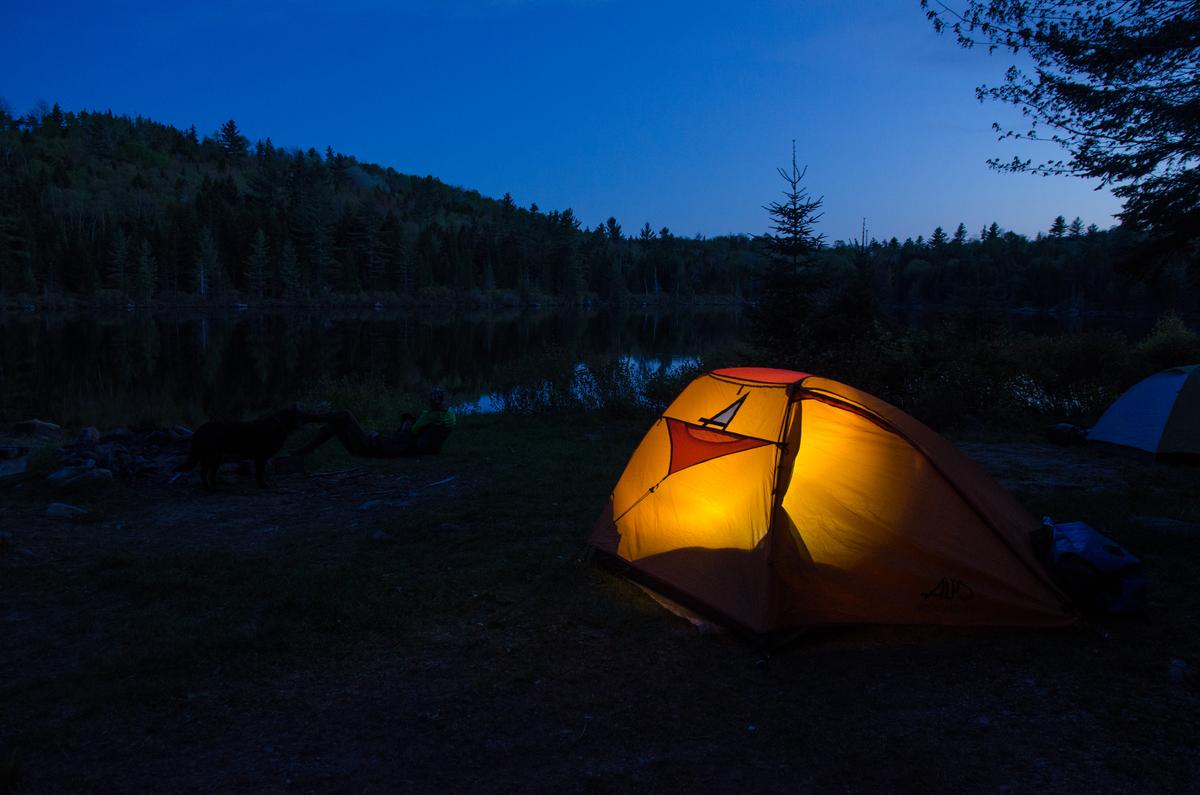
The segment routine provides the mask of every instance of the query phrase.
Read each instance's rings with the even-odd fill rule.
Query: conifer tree
[[[821,276],[810,267],[812,256],[822,246],[823,236],[815,232],[815,225],[820,217],[821,198],[813,199],[801,184],[807,170],[797,167],[794,141],[790,168],[778,168],[777,172],[786,184],[783,201],[774,201],[764,207],[768,213],[772,232],[759,238],[768,260],[761,286],[762,298],[750,315],[756,344],[770,353],[772,357],[783,365],[796,364],[797,345],[809,336],[807,324],[816,307],[814,295],[822,285]]]
[[[790,169],[778,168],[777,171],[787,185],[783,201],[774,201],[765,206],[770,218],[770,227],[774,233],[762,236],[766,253],[773,263],[787,265],[794,274],[799,272],[801,266],[807,263],[813,252],[822,244],[823,236],[814,232],[814,226],[821,216],[822,198],[812,199],[806,188],[800,187],[808,168],[799,169],[796,162],[794,141]]]
[[[149,302],[153,297],[157,288],[157,263],[153,254],[151,246],[148,240],[142,240],[135,276],[135,294],[139,301]]]
[[[284,243],[280,251],[279,274],[279,287],[277,291],[283,298],[290,301],[300,298],[303,293],[303,278],[300,268],[295,246],[289,238]]]
[[[127,239],[122,228],[118,225],[114,232],[109,254],[108,268],[106,274],[106,282],[108,287],[123,295],[127,293],[129,287],[128,280],[128,275],[130,271],[130,253]]]
[[[672,284],[676,297],[681,297],[692,294],[692,287],[689,281],[686,258],[681,257],[673,258],[673,263]]]
[[[405,276],[406,259],[405,242],[397,215],[389,208],[379,228],[378,255],[381,262],[381,285],[392,291],[402,290]]]
[[[620,225],[614,217],[609,217],[606,222],[606,232],[610,241],[614,242],[620,242],[622,239],[622,229]]]
[[[36,293],[38,288],[37,281],[31,263],[27,262],[21,270],[21,275],[18,284],[18,291],[28,295],[32,295]]]
[[[49,113],[42,119],[43,131],[48,132],[53,136],[58,136],[64,132],[65,122],[65,118],[59,103],[55,102]]]
[[[15,220],[11,216],[0,212],[0,295],[10,292],[15,290],[17,279],[17,269],[15,260],[16,238]],[[4,122],[2,109],[0,111],[0,123]]]
[[[1011,161],[991,160],[988,165],[1003,171],[1076,176],[1099,181],[1126,202],[1119,216],[1126,225],[1149,233],[1128,264],[1145,272],[1175,256],[1194,268],[1200,264],[1200,136],[1196,136],[1200,81],[1195,78],[1200,64],[1200,4],[1193,0],[1071,0],[975,0],[956,2],[920,0],[936,31],[951,30],[962,47],[984,44],[989,50],[1024,55],[1032,68],[1010,67],[999,85],[978,87],[976,96],[1016,106],[1030,122],[1017,132],[993,125],[1006,138],[1055,141],[1069,156],[1038,163],[1016,156]]]
[[[371,289],[383,289],[385,285],[388,266],[378,227],[378,219],[373,216],[366,222],[364,229],[363,245],[363,259],[365,271],[365,284]],[[467,268],[471,269],[468,261]]]
[[[334,268],[332,249],[332,236],[328,225],[322,221],[317,221],[314,225],[312,231],[312,239],[309,255],[309,265],[308,280],[312,293],[319,295],[328,289],[328,280]]]
[[[933,248],[939,249],[945,246],[948,241],[947,235],[942,227],[938,226],[934,231],[930,239],[930,243]]]
[[[1049,232],[1050,237],[1058,239],[1063,238],[1067,230],[1067,223],[1064,216],[1060,215],[1055,218],[1050,227]]]
[[[267,240],[264,231],[260,228],[256,233],[251,252],[246,261],[245,270],[246,282],[250,293],[254,298],[263,299],[269,272],[270,260]]]
[[[964,223],[960,222],[955,231],[952,242],[958,245],[963,245],[966,243],[968,234]]]
[[[484,267],[482,281],[482,288],[486,293],[490,293],[496,289],[496,281],[491,252],[489,250],[485,256]]]
[[[196,284],[197,294],[204,298],[210,295],[220,295],[223,291],[224,283],[222,267],[216,243],[210,229],[206,227],[201,231],[196,259]]]
[[[630,301],[630,294],[625,278],[622,258],[619,252],[612,252],[608,258],[608,271],[606,275],[607,291],[606,297],[613,306],[623,307]]]
[[[218,134],[218,142],[227,160],[239,159],[245,155],[249,145],[249,140],[241,133],[234,120],[230,119],[223,124]]]
[[[1081,218],[1077,216],[1071,223],[1068,230],[1071,237],[1082,237],[1084,230],[1084,225]]]

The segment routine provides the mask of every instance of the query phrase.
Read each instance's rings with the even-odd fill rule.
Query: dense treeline
[[[0,296],[10,301],[70,299],[114,303],[383,301],[513,303],[655,300],[752,300],[762,293],[767,260],[761,241],[742,235],[690,239],[645,225],[631,235],[612,217],[590,229],[570,209],[543,212],[447,185],[434,178],[409,176],[335,152],[279,148],[268,139],[251,144],[232,120],[209,137],[145,119],[94,112],[65,112],[56,105],[17,116],[0,106]],[[935,230],[929,239],[823,245],[813,263],[835,280],[857,279],[880,303],[1143,309],[1196,307],[1182,269],[1135,282],[1118,273],[1113,264],[1129,233],[1083,228],[1059,218],[1046,234],[1033,241],[992,225],[975,234]]]
[[[938,226],[928,239],[872,241],[865,246],[839,243],[816,254],[813,264],[828,271],[863,275],[872,296],[885,303],[906,305],[1026,307],[1038,309],[1155,311],[1166,309],[1195,312],[1200,302],[1184,260],[1146,275],[1133,275],[1120,266],[1141,237],[1120,227],[1104,230],[1059,216],[1050,222],[1048,231],[1032,240],[991,224],[972,236],[962,223],[951,234]]]

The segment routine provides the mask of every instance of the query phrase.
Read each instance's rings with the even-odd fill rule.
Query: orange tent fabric
[[[692,608],[757,635],[825,623],[873,623],[1056,626],[1074,621],[1069,605],[1035,558],[1029,534],[1039,523],[978,466],[939,435],[891,405],[838,382],[795,371],[764,368],[715,369],[692,382],[663,413],[633,454],[590,538],[595,551],[624,562],[632,575]]]

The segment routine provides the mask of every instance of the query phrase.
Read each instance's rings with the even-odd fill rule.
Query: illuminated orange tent
[[[628,574],[666,596],[716,620],[758,634],[820,624],[879,623],[1047,626],[1071,624],[1074,615],[1034,556],[1030,533],[1039,523],[978,466],[939,435],[895,407],[841,383],[795,371],[761,368],[713,370],[690,383],[654,424],[632,456],[589,540],[596,553],[624,563]]]

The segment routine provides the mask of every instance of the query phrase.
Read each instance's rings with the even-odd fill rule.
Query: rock
[[[1085,444],[1087,440],[1087,429],[1068,423],[1059,423],[1046,429],[1046,437],[1049,442],[1064,446]]]
[[[32,551],[26,548],[18,548],[13,545],[13,536],[10,532],[4,531],[0,531],[0,556],[12,554],[18,557],[30,558],[34,557]]]
[[[30,452],[30,448],[26,447],[9,445],[0,446],[0,460],[10,460],[24,457]]]
[[[385,542],[394,540],[394,537],[390,534],[383,531],[376,531],[371,535],[371,539],[375,541]]]
[[[272,459],[271,464],[271,472],[274,474],[305,474],[305,460],[303,456],[285,456]]]
[[[85,450],[62,448],[56,452],[60,462],[60,468],[68,468],[89,469],[97,466],[96,460],[97,456],[89,449]]]
[[[1171,534],[1193,534],[1200,533],[1200,525],[1167,517],[1157,516],[1142,516],[1136,515],[1130,517],[1130,521],[1143,527]]]
[[[89,426],[82,429],[79,435],[77,443],[83,445],[94,445],[100,441],[101,435],[97,428]]]
[[[62,433],[62,428],[57,424],[36,419],[32,419],[16,423],[12,426],[11,433],[18,435],[29,435],[43,437],[55,436]]]
[[[27,458],[22,457],[13,459],[0,459],[0,479],[17,475],[22,474],[27,471]]]
[[[146,441],[153,444],[166,445],[173,444],[175,440],[170,431],[164,430],[154,430],[147,432],[145,439]]]
[[[193,431],[185,426],[180,424],[175,424],[170,430],[171,438],[176,441],[180,441],[190,439],[193,435]]]
[[[71,490],[83,487],[109,483],[113,480],[113,474],[111,470],[103,468],[86,468],[81,470],[77,468],[72,468],[73,474],[55,483],[60,490]]]
[[[106,468],[97,468],[90,469],[83,475],[68,484],[69,485],[77,485],[81,483],[109,482],[113,480],[114,476],[112,471]]]
[[[47,477],[47,482],[53,486],[61,486],[95,466],[93,461],[90,464],[86,463],[80,465],[64,467],[56,471]]]
[[[89,512],[87,510],[67,503],[56,502],[50,504],[45,512],[49,516],[61,518],[72,518],[85,515]]]
[[[1169,664],[1169,677],[1174,684],[1182,684],[1187,677],[1190,671],[1190,667],[1183,659],[1173,658]]]
[[[118,469],[117,464],[119,460],[118,454],[121,449],[114,442],[107,442],[96,445],[93,451],[97,465],[111,469]]]
[[[106,436],[105,435],[104,440],[119,441],[125,441],[133,438],[133,433],[127,428],[123,426],[119,426]]]
[[[403,500],[372,499],[365,502],[358,506],[357,510],[364,511],[373,509],[379,507],[407,507],[409,503]]]

